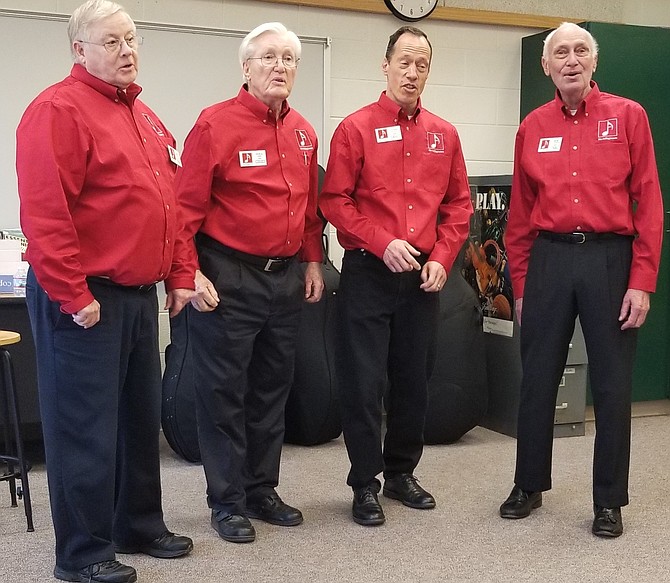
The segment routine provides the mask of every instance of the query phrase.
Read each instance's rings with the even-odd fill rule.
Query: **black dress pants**
[[[50,499],[56,542],[56,564],[65,570],[78,570],[90,564],[115,558],[113,542],[123,545],[141,544],[154,539],[166,530],[162,512],[159,455],[161,384],[158,338],[158,309],[156,291],[141,291],[90,281],[89,288],[101,306],[101,320],[87,330],[74,323],[71,315],[61,313],[58,303],[51,302],[30,269],[27,281],[27,302],[36,348],[39,395]]]
[[[618,319],[622,301],[627,289],[632,255],[631,238],[617,237],[574,244],[537,238],[532,249],[524,294],[520,334],[523,374],[517,432],[517,457],[515,483],[523,489],[531,491],[545,491],[551,488],[553,428],[556,397],[576,319],[578,315],[585,339],[589,363],[589,373],[596,423],[596,431],[593,467],[593,503],[605,507],[616,507],[628,504],[628,482],[630,451],[630,425],[632,378],[637,332],[634,328],[622,331]]]
[[[420,459],[423,449],[423,434],[427,403],[427,385],[434,363],[439,305],[438,294],[420,290],[420,271],[392,273],[380,259],[369,253],[361,251],[347,251],[344,256],[338,296],[339,323],[338,372],[344,436],[351,467],[346,483],[354,489],[370,485],[382,471],[387,478],[401,473],[413,473]],[[382,401],[385,396],[387,417],[386,432],[382,451]]]
[[[189,335],[191,342],[195,375],[196,411],[200,449],[207,482],[207,500],[211,509],[245,515],[247,499],[259,498],[273,493],[279,481],[280,459],[284,433],[284,409],[293,380],[296,340],[300,322],[304,291],[304,280],[300,265],[295,259],[282,271],[266,272],[239,259],[207,247],[199,247],[198,252],[202,272],[216,287],[221,302],[214,311],[201,313],[189,306]]]

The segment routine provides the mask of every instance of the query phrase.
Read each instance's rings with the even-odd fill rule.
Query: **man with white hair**
[[[177,225],[173,182],[177,157],[174,138],[152,111],[138,99],[141,88],[134,83],[138,72],[138,48],[142,40],[124,7],[106,0],[89,0],[74,11],[67,30],[75,63],[68,77],[42,92],[28,107],[17,130],[17,168],[22,227],[28,239],[27,258],[31,265],[27,286],[27,303],[36,345],[39,390],[51,508],[56,540],[55,577],[62,580],[126,583],[138,580],[135,569],[117,562],[114,553],[142,553],[161,558],[179,557],[192,551],[192,539],[169,532],[163,520],[159,457],[161,390],[156,283],[168,275]]]
[[[663,207],[649,123],[643,107],[628,99],[602,92],[592,78],[598,63],[598,47],[590,32],[574,24],[564,23],[546,37],[541,65],[556,87],[555,99],[532,112],[523,120],[517,133],[510,213],[505,238],[519,323],[523,373],[518,421],[515,487],[500,508],[502,518],[523,518],[542,505],[542,492],[551,489],[552,438],[556,397],[577,315],[586,340],[596,426],[593,472],[593,535],[614,538],[624,533],[620,507],[628,504],[632,376],[638,328],[645,322],[658,273],[663,229]]]
[[[310,123],[288,105],[301,54],[300,40],[280,23],[266,23],[252,30],[241,43],[239,55],[245,83],[236,97],[204,109],[185,141],[183,167],[177,174],[176,192],[184,220],[173,270],[167,281],[169,303],[175,315],[189,301],[189,334],[193,358],[199,443],[207,484],[207,500],[212,511],[211,524],[222,539],[239,543],[254,541],[256,532],[248,518],[256,518],[280,526],[296,526],[304,520],[300,511],[284,503],[276,492],[284,433],[284,409],[293,380],[296,341],[303,301],[318,302],[323,292],[321,232],[322,224],[316,213],[318,186],[317,137]]]

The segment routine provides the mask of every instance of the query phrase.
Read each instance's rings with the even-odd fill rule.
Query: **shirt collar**
[[[387,96],[385,91],[383,91],[380,96],[378,103],[380,107],[392,115],[396,119],[408,119],[408,118],[404,111],[391,99]],[[412,117],[415,123],[421,111],[421,101],[419,97],[416,111]]]
[[[589,92],[579,105],[577,111],[583,110],[586,112],[595,105],[600,96],[600,92],[597,83],[591,80],[590,83],[591,90]],[[569,112],[561,97],[560,92],[556,89],[554,101],[563,113]]]
[[[244,84],[238,93],[237,100],[248,109],[262,121],[271,121],[275,124],[275,116],[268,106],[251,94],[248,90],[248,85]],[[282,104],[282,107],[279,118],[283,120],[289,112],[290,107],[285,99]]]
[[[127,103],[132,104],[143,89],[139,85],[132,83],[127,87],[126,92],[115,86],[110,84],[95,76],[90,74],[85,67],[79,64],[74,64],[70,73],[73,78],[89,86],[103,95],[114,101],[120,98]]]

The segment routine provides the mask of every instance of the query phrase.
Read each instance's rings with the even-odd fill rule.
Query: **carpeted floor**
[[[351,494],[344,482],[348,465],[342,439],[312,448],[285,446],[279,492],[286,501],[301,508],[305,516],[304,525],[284,529],[256,521],[257,539],[253,544],[237,545],[220,540],[210,526],[202,467],[181,461],[163,442],[163,484],[166,521],[171,530],[192,536],[196,547],[190,556],[175,560],[159,560],[140,555],[118,557],[137,568],[140,582],[153,583],[181,582],[290,583],[349,582],[353,583],[448,582],[504,583],[509,582],[629,582],[662,583],[670,580],[670,506],[667,499],[670,480],[670,416],[634,418],[630,505],[624,509],[625,536],[607,541],[591,535],[591,467],[593,424],[588,422],[586,436],[555,439],[554,454],[554,489],[544,496],[544,505],[525,520],[511,521],[498,518],[498,507],[511,490],[516,440],[478,427],[455,444],[427,447],[416,475],[437,500],[437,509],[427,511],[413,510],[381,497],[388,520],[382,527],[368,528],[354,524],[350,517]],[[38,464],[30,473],[36,531],[27,534],[22,506],[11,509],[6,484],[0,484],[0,581],[52,581],[53,544],[44,467]]]

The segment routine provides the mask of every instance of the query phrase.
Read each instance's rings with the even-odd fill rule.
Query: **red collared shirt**
[[[318,184],[317,137],[311,125],[285,102],[280,118],[276,119],[268,107],[242,87],[237,97],[204,109],[186,139],[182,158],[183,166],[177,173],[176,190],[184,225],[178,239],[173,269],[167,282],[167,289],[184,288],[193,289],[194,274],[199,265],[192,237],[198,232],[205,233],[222,244],[246,253],[267,257],[288,257],[300,252],[301,261],[322,261],[321,235],[323,225],[316,212]]]
[[[530,250],[539,229],[562,233],[579,232],[608,232],[636,236],[628,288],[654,292],[660,259],[663,227],[663,206],[650,128],[646,113],[638,103],[622,97],[600,92],[596,83],[592,82],[592,88],[574,116],[567,112],[558,92],[554,100],[531,112],[521,123],[516,137],[514,171],[510,211],[505,239],[514,292],[517,298],[523,297]]]
[[[320,199],[320,208],[328,220],[336,227],[340,244],[347,250],[364,249],[381,258],[389,243],[395,239],[404,239],[449,271],[468,233],[472,206],[465,163],[456,129],[451,124],[420,107],[410,120],[397,105],[383,93],[377,101],[361,109],[344,119],[336,130],[331,141],[330,156]]]
[[[170,267],[176,230],[176,206],[173,189],[174,165],[169,159],[168,145],[175,146],[175,140],[156,115],[137,98],[142,88],[132,83],[125,92],[91,75],[80,65],[74,65],[69,77],[43,91],[27,108],[17,130],[17,168],[21,224],[28,241],[27,257],[40,284],[65,313],[75,313],[94,300],[84,278],[88,276],[105,276],[122,285],[141,285],[165,279]]]

